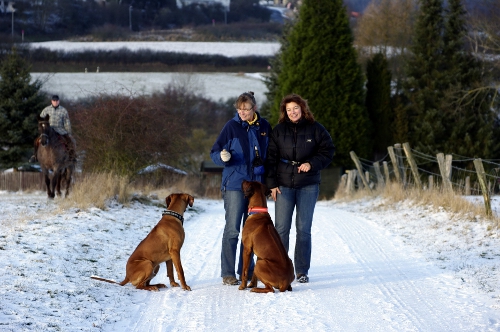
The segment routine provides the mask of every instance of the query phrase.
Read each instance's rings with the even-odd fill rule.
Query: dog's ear
[[[172,199],[170,194],[167,198],[166,196],[166,204],[167,208],[168,208],[170,204]]]
[[[249,181],[244,180],[242,183],[242,191],[244,195],[245,198],[250,198],[254,193],[253,183]]]
[[[190,207],[192,207],[194,203],[194,197],[190,195],[186,195],[188,196],[188,201],[187,201]]]

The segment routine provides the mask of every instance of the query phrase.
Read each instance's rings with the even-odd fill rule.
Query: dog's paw
[[[191,290],[190,286],[186,285],[186,286],[182,288],[187,291],[191,291]]]
[[[179,283],[178,283],[174,281],[172,281],[171,283],[170,281],[170,286],[173,287],[180,287]]]
[[[246,285],[242,283],[239,287],[239,288],[237,289],[242,290],[246,289]]]

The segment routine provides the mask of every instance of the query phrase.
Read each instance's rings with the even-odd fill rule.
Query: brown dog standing
[[[252,251],[258,257],[255,266],[251,282],[248,287],[257,287],[257,278],[267,287],[263,288],[254,288],[250,291],[262,293],[273,292],[275,287],[283,293],[285,290],[292,291],[291,284],[295,278],[293,264],[287,253],[267,211],[267,202],[266,198],[270,192],[263,183],[253,181],[243,181],[242,188],[245,197],[249,199],[249,214],[242,232],[242,239],[244,247],[242,284],[238,287],[241,291],[247,287],[248,276],[248,270]]]
[[[129,282],[133,284],[138,289],[144,289],[157,292],[159,288],[166,288],[166,285],[162,284],[150,285],[150,281],[155,277],[159,270],[159,266],[162,262],[166,262],[167,272],[170,282],[171,287],[177,287],[180,285],[174,280],[173,271],[173,265],[178,273],[178,278],[184,290],[192,290],[186,283],[180,257],[180,251],[185,238],[185,234],[183,226],[183,215],[188,205],[193,207],[194,199],[191,195],[185,194],[171,194],[166,199],[167,211],[163,212],[163,217],[147,236],[137,247],[128,260],[126,267],[126,276],[124,280],[118,284],[123,286]],[[93,276],[92,279],[114,283],[118,283],[114,281]]]

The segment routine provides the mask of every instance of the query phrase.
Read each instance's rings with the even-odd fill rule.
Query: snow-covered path
[[[128,256],[159,219],[162,208],[135,203],[129,208],[115,206],[106,211],[92,209],[86,212],[75,209],[61,212],[41,195],[30,196],[28,200],[5,199],[0,194],[0,205],[6,212],[0,219],[0,266],[6,267],[0,273],[0,331],[271,331],[500,331],[500,310],[491,298],[457,279],[450,270],[442,269],[367,216],[366,212],[354,213],[351,206],[329,202],[318,202],[313,225],[313,255],[309,284],[292,283],[293,292],[266,294],[256,294],[220,284],[220,249],[225,213],[220,200],[195,199],[195,206],[185,213],[186,240],[181,251],[181,257],[190,293],[176,287],[154,292],[136,290],[129,284],[124,287],[92,280],[88,277],[93,274],[119,281],[123,279]],[[164,265],[154,281],[168,284]],[[26,217],[15,226],[4,227],[8,220],[21,215]],[[293,255],[295,232],[291,232],[290,254]],[[274,204],[269,202],[270,214],[274,216]],[[49,216],[41,216],[48,210]]]

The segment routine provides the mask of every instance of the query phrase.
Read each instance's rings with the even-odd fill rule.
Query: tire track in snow
[[[385,310],[389,312],[389,317],[396,315],[398,320],[404,330],[431,331],[449,331],[459,329],[462,324],[457,318],[465,319],[465,327],[475,319],[468,319],[469,315],[474,315],[474,309],[460,306],[451,306],[447,300],[450,294],[450,286],[454,287],[450,278],[443,277],[443,272],[416,255],[413,258],[410,248],[399,248],[395,247],[393,238],[388,237],[382,233],[377,225],[350,212],[336,210],[332,215],[331,225],[337,228],[336,232],[339,236],[348,246],[352,255],[365,273],[366,277],[372,279],[375,285],[380,291],[387,306]],[[446,287],[443,291],[442,286]]]

